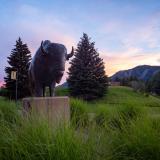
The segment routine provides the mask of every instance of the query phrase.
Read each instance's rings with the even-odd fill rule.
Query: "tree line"
[[[116,78],[115,81],[120,83],[121,86],[127,86],[133,88],[134,91],[137,91],[145,93],[150,93],[158,95],[160,95],[160,71],[158,71],[154,74],[153,75],[153,76],[149,78],[150,79],[146,81],[138,79],[137,77],[128,77],[120,78]]]
[[[97,49],[95,49],[95,42],[91,42],[91,38],[89,38],[87,34],[84,33],[79,42],[75,51],[74,57],[71,61],[70,63],[71,65],[68,72],[68,76],[67,80],[70,93],[71,96],[80,98],[86,100],[93,100],[104,96],[106,93],[108,85],[108,78],[105,72],[105,68],[104,64],[103,59],[100,58]],[[20,37],[16,42],[15,47],[11,52],[9,57],[7,57],[8,66],[5,69],[6,76],[4,77],[5,85],[4,90],[5,96],[13,100],[16,96],[16,84],[17,86],[17,97],[20,98],[31,96],[29,84],[28,72],[29,66],[31,62],[31,53],[26,43],[23,43],[23,42]],[[17,74],[17,83],[16,80],[11,79],[11,74],[14,70]]]

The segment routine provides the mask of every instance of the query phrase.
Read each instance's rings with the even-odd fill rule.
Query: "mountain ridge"
[[[160,66],[143,65],[142,65],[137,66],[130,69],[125,70],[121,70],[112,75],[110,78],[111,81],[117,81],[115,80],[120,79],[134,77],[140,80],[146,81],[150,79],[153,75],[154,74],[158,71],[160,71]]]

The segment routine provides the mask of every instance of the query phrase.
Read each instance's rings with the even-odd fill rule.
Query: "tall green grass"
[[[76,99],[71,99],[70,103],[71,107],[71,121],[70,125],[61,124],[58,126],[48,123],[48,120],[43,117],[36,116],[34,113],[25,118],[21,112],[21,107],[17,108],[14,102],[7,101],[1,98],[0,101],[0,160],[35,160],[79,160],[160,160],[160,118],[158,114],[159,100],[149,96],[147,101],[143,95],[136,94],[127,88],[110,88],[108,97],[93,103],[89,103]],[[146,102],[139,101],[144,99],[151,104],[152,101],[158,104],[157,106],[146,105]],[[134,99],[133,104],[127,97]],[[90,119],[91,110],[93,114],[92,120]],[[127,101],[124,100],[125,97]]]
[[[25,160],[32,159],[38,159],[36,160],[45,159],[53,159],[57,160],[62,159],[68,160],[73,159],[81,160],[86,159],[90,156],[87,152],[88,148],[87,147],[86,141],[83,140],[81,136],[76,134],[76,133],[72,128],[64,126],[60,126],[57,128],[53,128],[47,124],[49,123],[43,119],[43,120],[38,122],[36,118],[33,122],[33,118],[32,117],[32,121],[28,120],[23,122],[21,126],[14,128],[12,128],[5,124],[6,123],[1,123],[0,130],[1,128],[0,137],[0,159],[7,159],[5,160],[12,159],[27,159]]]
[[[87,110],[87,106],[88,106],[87,102],[81,101],[83,100],[75,99],[72,98],[70,101],[71,111],[71,124],[76,127],[86,127],[84,126],[88,125],[89,121]]]
[[[11,101],[8,101],[3,98],[0,98],[0,121],[5,121],[11,124],[12,124],[16,123],[15,124],[19,122],[20,114],[19,108],[16,106],[15,102]]]

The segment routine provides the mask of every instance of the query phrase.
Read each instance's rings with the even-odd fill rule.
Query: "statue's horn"
[[[67,54],[66,60],[67,59],[68,61],[70,57],[71,58],[73,56],[74,52],[74,49],[72,45],[72,50],[70,54]]]
[[[41,50],[43,54],[47,54],[46,53],[43,47],[43,40],[41,43]]]

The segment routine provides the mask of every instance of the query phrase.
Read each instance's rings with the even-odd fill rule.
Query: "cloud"
[[[66,45],[68,49],[71,49],[71,45],[75,45],[76,39],[75,41],[74,35],[71,28],[71,25],[65,21],[64,20],[64,19],[60,17],[55,14],[54,15],[38,9],[32,6],[27,5],[23,5],[19,10],[20,14],[25,16],[25,18],[20,19],[18,23],[21,29],[22,27],[23,31],[23,35],[27,38],[28,42],[30,42],[31,49],[34,51],[37,46],[39,47],[40,42],[39,41],[47,39],[51,40],[53,42],[62,43]],[[32,36],[32,40],[30,41],[29,41],[31,38]]]
[[[4,71],[5,66],[7,66],[7,58],[14,47],[16,39],[20,36],[25,44],[26,42],[33,56],[33,54],[34,54],[40,45],[42,39],[43,40],[50,39],[52,42],[61,43],[67,46],[68,52],[70,52],[73,45],[74,47],[76,43],[75,37],[71,28],[72,28],[70,24],[63,20],[63,18],[57,16],[49,13],[44,12],[44,11],[37,8],[29,5],[23,4],[16,10],[17,17],[14,17],[16,18],[10,20],[10,22],[11,26],[6,23],[0,26],[0,30],[1,36],[4,39],[0,39],[0,43],[2,47],[1,46],[0,51],[1,57],[3,61],[0,65],[1,70],[0,75],[0,81],[3,81],[3,78],[5,74]]]
[[[114,33],[114,29],[116,34],[122,43],[123,45],[123,50],[115,51],[117,52],[112,52],[111,50],[102,52],[102,55],[104,55],[104,60],[106,63],[106,71],[108,75],[111,75],[120,70],[122,70],[134,67],[138,65],[148,64],[149,65],[160,65],[160,50],[159,52],[160,46],[159,48],[160,40],[160,19],[159,21],[160,12],[156,12],[146,18],[146,21],[141,22],[139,25],[131,27],[129,33],[126,29],[126,33],[124,32],[120,32],[123,26],[125,30],[125,26],[119,24],[122,24],[120,23],[116,24],[112,23],[110,23],[115,25],[110,25],[112,29],[111,32]]]
[[[119,53],[118,55],[118,53],[111,55],[106,56],[107,54],[107,53],[102,55],[103,58],[105,63],[106,73],[110,76],[114,74],[116,72],[120,70],[124,70],[127,69],[140,65],[160,65],[158,61],[156,60],[159,59],[160,61],[160,53],[148,53],[134,54],[130,54],[124,53],[126,54]]]
[[[156,31],[154,27],[155,24],[150,23],[152,24],[145,24],[140,27],[135,28],[133,31],[134,32],[129,33],[128,36],[127,36],[122,40],[124,45],[127,47],[134,46],[141,46],[145,48],[147,47],[151,48],[155,48],[159,46],[158,45],[160,38],[159,39],[160,32]],[[145,47],[143,46],[144,44],[145,46]]]
[[[100,52],[106,63],[106,71],[108,75],[111,75],[120,70],[122,70],[134,67],[138,65],[148,64],[149,65],[160,65],[160,46],[159,48],[160,40],[160,19],[159,21],[160,12],[154,12],[154,13],[146,17],[145,18],[142,22],[137,23],[137,25],[130,26],[123,21],[124,20],[120,21],[119,20],[114,21],[114,20],[109,22],[104,25],[104,30],[102,30],[108,37],[109,40],[113,39],[113,44],[116,39],[118,39],[120,43],[121,41],[121,48],[117,49],[116,51],[108,46],[107,47],[109,48],[104,51]]]
[[[107,41],[107,43],[112,42],[113,44],[117,42],[117,40],[120,46],[121,44],[121,48],[125,49],[133,47],[142,47],[140,48],[144,50],[151,49],[160,49],[159,45],[160,43],[160,21],[159,16],[160,18],[160,12],[158,11],[159,12],[154,12],[142,18],[141,21],[137,19],[132,21],[131,21],[128,19],[122,18],[124,19],[120,18],[119,19],[115,18],[108,20],[107,21],[107,22],[102,24],[99,29],[99,33],[104,35],[104,36]],[[112,49],[109,44],[107,47]],[[135,20],[135,24],[134,22]]]

